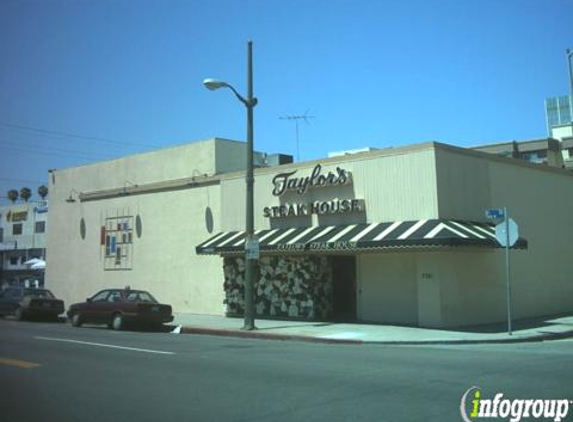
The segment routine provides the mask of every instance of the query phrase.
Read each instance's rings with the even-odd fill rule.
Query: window
[[[105,302],[110,292],[109,290],[107,290],[100,292],[91,298],[94,303],[95,302]]]
[[[119,291],[112,291],[108,298],[107,299],[108,302],[112,302],[117,303],[121,302],[121,295]]]
[[[3,230],[5,229],[1,228],[0,229],[0,243],[3,243],[3,232],[4,234]]]
[[[10,257],[9,261],[10,263],[10,265],[18,265],[19,263],[19,257]]]
[[[35,233],[45,233],[45,221],[39,221],[35,223]]]
[[[23,229],[22,223],[16,223],[18,224],[13,224],[13,230],[12,234],[15,236],[16,235],[22,235],[22,231]]]

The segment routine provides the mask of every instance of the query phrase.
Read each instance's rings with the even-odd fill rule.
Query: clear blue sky
[[[206,76],[224,79],[246,95],[246,56],[248,39],[254,42],[255,93],[260,102],[255,111],[255,149],[296,155],[295,123],[278,117],[308,113],[316,118],[300,125],[301,160],[324,157],[330,151],[353,148],[398,146],[433,140],[463,146],[546,136],[544,98],[569,93],[565,49],[573,46],[573,0],[286,0],[0,0],[0,196],[5,196],[7,189],[46,184],[48,168],[62,168],[215,136],[245,140],[245,108],[227,91],[208,92],[201,84]],[[73,137],[53,132],[80,135]]]

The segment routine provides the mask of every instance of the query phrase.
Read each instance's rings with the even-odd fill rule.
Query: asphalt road
[[[146,332],[117,332],[102,328],[74,328],[62,323],[18,322],[0,318],[0,422],[46,421],[103,422],[230,421],[461,421],[460,400],[465,391],[474,386],[481,387],[482,396],[492,398],[499,391],[509,398],[573,398],[573,340],[565,340],[539,343],[468,346],[422,346],[334,345]],[[566,420],[573,420],[573,405]]]

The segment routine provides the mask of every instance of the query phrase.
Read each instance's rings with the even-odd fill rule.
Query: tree
[[[44,185],[40,185],[42,186],[39,186],[37,191],[43,201],[48,194],[48,188]]]
[[[31,198],[32,194],[32,193],[31,189],[27,187],[24,187],[20,189],[20,196],[26,203]]]
[[[15,189],[10,189],[7,194],[8,198],[13,202],[11,203],[15,203],[19,196],[19,194],[17,190]]]

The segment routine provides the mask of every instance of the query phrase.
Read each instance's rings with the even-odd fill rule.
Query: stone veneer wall
[[[255,282],[254,290],[256,315],[267,317],[281,317],[313,320],[330,318],[332,313],[332,270],[328,257],[306,256],[304,257],[262,257],[259,261],[259,280]],[[242,315],[244,311],[244,296],[245,262],[243,257],[224,257],[225,291],[225,301],[228,315]]]

